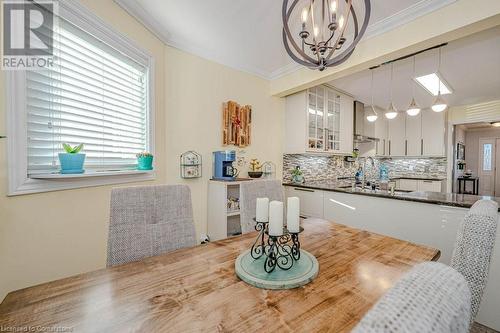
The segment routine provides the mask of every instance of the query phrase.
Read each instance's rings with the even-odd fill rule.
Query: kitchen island
[[[392,199],[443,205],[456,207],[469,208],[477,201],[481,199],[490,199],[498,202],[500,207],[500,197],[481,196],[466,194],[448,193],[428,191],[400,191],[396,190],[394,194],[389,193],[389,191],[380,190],[362,189],[358,187],[353,189],[349,180],[322,180],[320,181],[314,181],[301,184],[289,183],[283,183],[284,186],[296,188],[318,190],[338,192],[361,195],[387,198]],[[428,178],[414,178],[412,179],[432,180]],[[391,180],[406,179],[411,178],[396,178]]]
[[[321,218],[349,226],[436,248],[442,252],[439,261],[446,264],[450,263],[458,229],[468,209],[478,200],[486,198],[500,202],[500,198],[436,192],[412,192],[396,191],[393,196],[387,191],[353,188],[349,180],[324,180],[300,184],[284,183],[286,196],[298,196],[301,201],[301,216]],[[497,310],[500,306],[500,230],[497,234],[496,245],[490,269],[490,275],[477,321],[495,329],[500,327],[500,318],[497,314]]]

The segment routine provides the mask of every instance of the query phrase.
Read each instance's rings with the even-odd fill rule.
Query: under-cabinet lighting
[[[345,207],[352,210],[356,210],[356,207],[351,206],[346,204],[333,199],[328,199],[331,201],[335,203]]]
[[[432,73],[427,75],[421,76],[414,79],[417,83],[434,96],[437,96],[439,93],[439,88],[438,81],[440,85],[440,91],[441,95],[451,94],[452,90],[448,83],[437,73]]]

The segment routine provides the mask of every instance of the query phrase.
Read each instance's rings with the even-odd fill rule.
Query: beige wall
[[[257,158],[261,161],[273,161],[279,169],[277,177],[281,177],[282,157],[282,142],[284,118],[284,100],[269,95],[269,82],[264,80],[194,56],[170,47],[166,47],[165,65],[166,69],[165,95],[167,111],[167,182],[179,182],[191,185],[197,234],[206,233],[207,197],[207,185],[212,173],[212,151],[235,148],[222,146],[221,129],[222,103],[228,100],[233,100],[239,103],[252,105],[252,144],[244,149],[236,149],[238,156],[245,156],[247,161],[251,158]],[[188,150],[195,150],[203,156],[203,178],[191,180],[180,180],[179,155]],[[247,167],[240,171],[240,176],[247,176]]]
[[[197,233],[203,233],[206,229],[206,198],[207,180],[211,173],[211,151],[220,149],[220,113],[222,102],[229,99],[252,105],[254,110],[253,129],[253,144],[245,150],[247,156],[273,161],[281,166],[281,143],[284,106],[278,98],[270,97],[268,82],[167,47],[111,0],[81,0],[87,7],[151,53],[155,57],[156,101],[156,183],[180,183],[179,170],[179,153],[193,148],[204,155],[204,178],[183,182],[191,186]],[[6,140],[0,139],[0,301],[10,291],[82,272],[105,267],[110,186],[105,186],[11,197],[7,197],[7,173]],[[0,107],[0,134],[5,133],[5,108],[3,102]],[[5,100],[3,75],[0,79],[0,100]]]

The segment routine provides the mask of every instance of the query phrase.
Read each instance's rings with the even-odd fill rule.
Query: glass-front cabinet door
[[[326,122],[327,144],[326,150],[331,151],[339,151],[340,149],[340,95],[333,90],[327,88],[327,117]]]
[[[308,120],[308,151],[325,151],[324,140],[324,134],[325,130],[324,121],[324,101],[325,89],[322,87],[316,87],[308,89],[308,108],[307,112]]]
[[[308,124],[308,151],[330,151],[334,152],[340,150],[340,95],[330,88],[323,86],[308,89],[308,108],[307,112]]]

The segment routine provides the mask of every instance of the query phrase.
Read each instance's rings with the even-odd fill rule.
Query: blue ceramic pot
[[[304,175],[295,175],[293,176],[292,177],[292,182],[294,183],[301,184],[305,182],[305,180],[303,176]]]
[[[83,173],[84,171],[83,167],[86,155],[79,153],[75,154],[67,153],[60,153],[58,154],[61,167],[60,174],[76,174]]]
[[[138,166],[137,169],[140,170],[151,170],[153,169],[152,164],[153,160],[153,156],[142,156],[137,158],[138,162]]]

